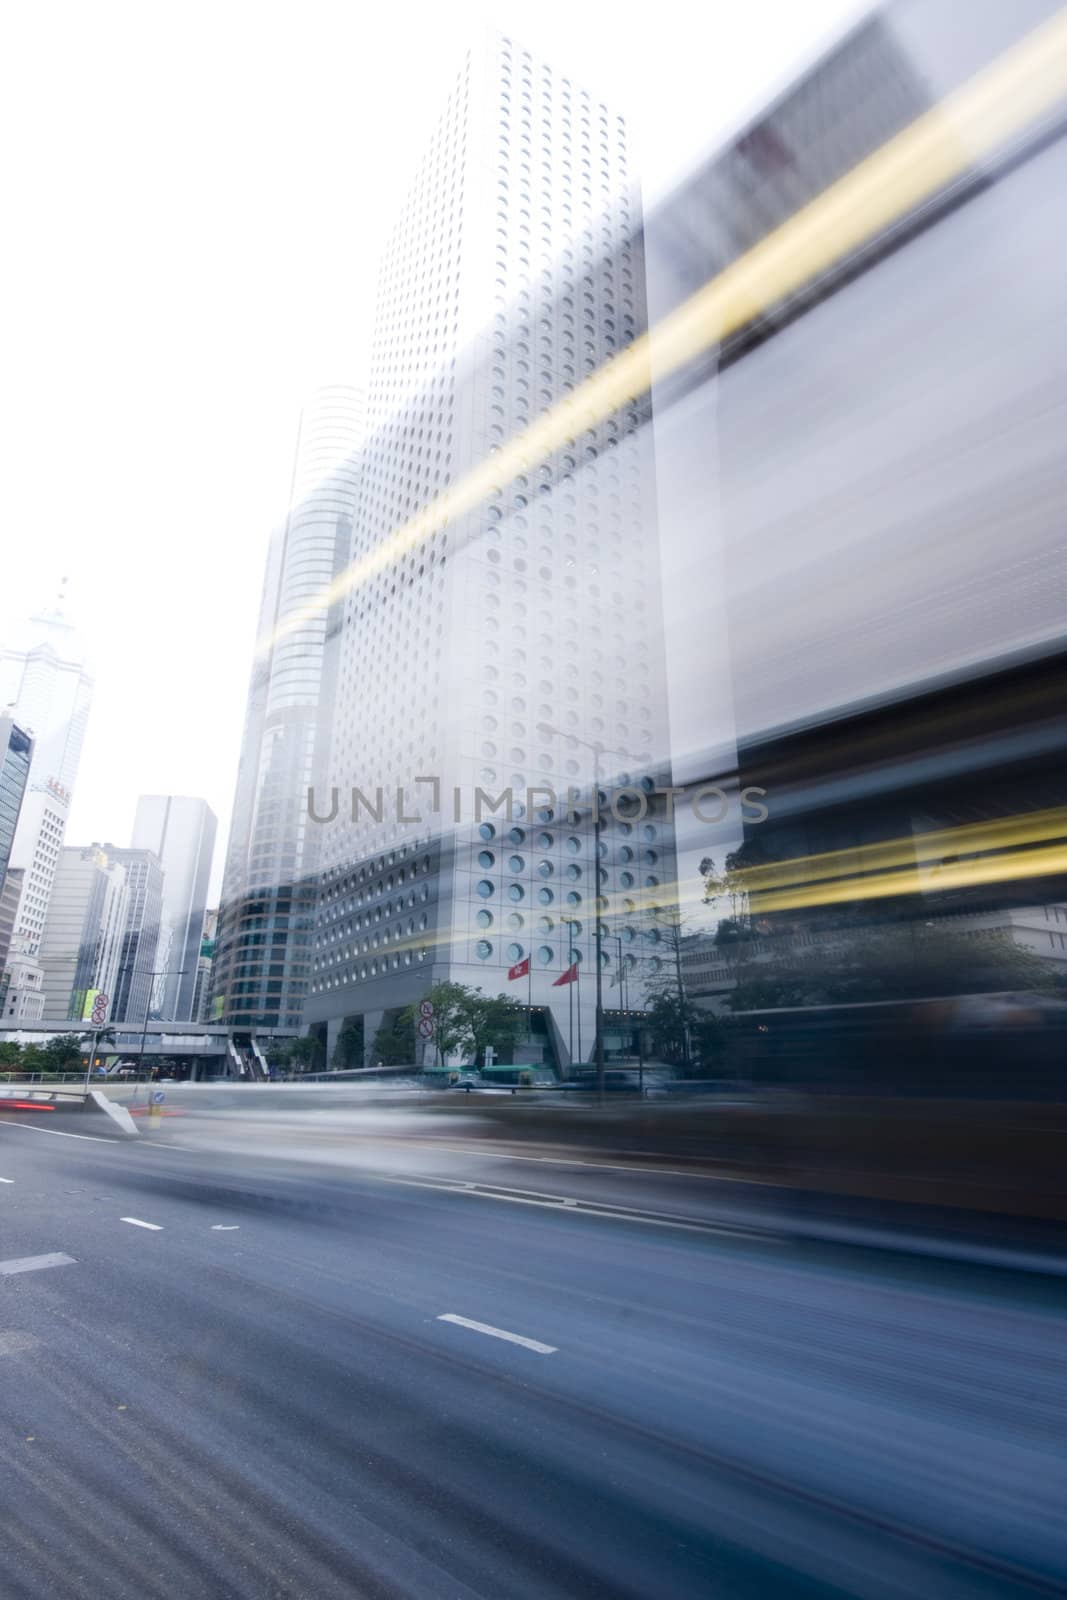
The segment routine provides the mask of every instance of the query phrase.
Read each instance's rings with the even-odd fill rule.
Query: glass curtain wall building
[[[223,884],[212,985],[212,1015],[239,1029],[299,1027],[309,980],[314,831],[308,829],[307,800],[323,720],[333,700],[331,641],[339,624],[338,607],[316,603],[348,560],[358,477],[354,453],[364,430],[364,402],[359,390],[336,385],[319,391],[301,416],[288,514],[270,542]]]

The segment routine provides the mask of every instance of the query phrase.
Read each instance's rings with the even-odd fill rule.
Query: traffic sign
[[[153,1105],[161,1105],[165,1100],[165,1091],[158,1089],[151,1092],[151,1098]]]
[[[424,1038],[431,1038],[434,1032],[434,1024],[432,1018],[428,1017],[422,1017],[418,1024],[418,1032]]]
[[[94,998],[90,1019],[91,1023],[95,1026],[101,1026],[106,1022],[109,1002],[108,993],[100,991]]]
[[[419,1009],[419,1014],[421,1018],[426,1019],[432,1018],[434,1014],[434,1008],[432,1003],[429,999],[425,999],[420,1002]]]

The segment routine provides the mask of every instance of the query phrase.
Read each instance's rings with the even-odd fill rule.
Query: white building
[[[84,649],[65,611],[62,594],[55,608],[35,615],[21,634],[0,648],[0,706],[7,705],[16,722],[34,736],[34,749],[26,789],[10,855],[10,867],[22,872],[21,891],[15,913],[9,951],[2,952],[9,968],[8,1004],[13,1004],[15,984],[11,961],[17,956],[20,974],[33,974],[33,959],[39,951],[77,775],[92,693],[92,679],[87,668]],[[32,994],[27,1001],[31,1014],[37,1003]],[[36,982],[30,987],[39,995]]]
[[[88,1016],[96,993],[107,994],[109,1005],[115,995],[126,922],[128,896],[126,867],[96,844],[86,847],[63,847],[54,877],[47,920],[40,944],[38,960],[44,975],[44,1006],[41,1020],[47,1023],[81,1022]]]
[[[161,928],[156,957],[157,979],[153,1011],[165,1021],[194,1021],[193,1004],[217,823],[213,811],[204,799],[184,796],[143,795],[138,798],[132,841],[132,849],[153,851],[163,869]]]
[[[362,1016],[367,1052],[381,1019],[447,977],[551,1011],[546,1047],[562,1059],[594,1050],[594,931],[598,901],[606,935],[603,963],[609,984],[621,936],[635,1000],[661,960],[648,905],[674,894],[673,829],[649,791],[669,777],[657,530],[647,404],[628,399],[619,409],[561,425],[556,407],[640,333],[645,323],[644,273],[632,160],[624,119],[578,85],[508,40],[494,35],[470,53],[402,210],[382,265],[350,565],[343,582],[333,730],[316,802],[321,822],[322,869],[307,1020],[327,1025],[330,1050],[346,1016]],[[590,813],[594,742],[603,746],[604,838],[595,861]],[[607,790],[631,783],[633,816],[607,809]],[[478,788],[513,802],[476,817]],[[548,432],[527,450],[513,441],[540,422]],[[508,969],[529,958],[533,976],[508,985]],[[556,982],[575,962],[582,977],[577,992]],[[566,816],[567,787],[582,791],[577,816]],[[440,495],[450,497],[446,514],[423,512]]]
[[[308,820],[307,799],[322,720],[333,700],[328,641],[338,625],[338,608],[314,604],[349,559],[358,475],[354,455],[366,426],[362,393],[343,385],[320,389],[301,415],[288,512],[270,542],[224,876],[214,989],[223,1003],[222,1019],[236,1027],[298,1027],[309,980],[314,830]]]

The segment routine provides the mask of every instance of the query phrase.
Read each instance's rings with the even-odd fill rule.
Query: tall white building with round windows
[[[626,127],[620,115],[557,71],[497,34],[468,56],[401,213],[382,265],[350,562],[344,581],[334,703],[315,796],[320,874],[306,1017],[335,1039],[346,1018],[362,1017],[368,1054],[381,1020],[447,978],[532,1004],[536,1020],[525,1058],[590,1058],[594,1048],[595,929],[599,914],[608,1027],[620,1033],[665,956],[653,908],[674,898],[673,830],[659,788],[670,782],[654,476],[647,400],[635,397],[579,429],[557,426],[557,406],[643,332],[646,312],[639,206]],[[595,745],[600,749],[602,837],[597,859],[590,812]],[[452,495],[449,519],[421,516],[440,494]],[[531,975],[509,983],[508,970],[529,959]],[[574,964],[581,976],[574,987],[555,983]],[[631,789],[612,810],[612,790]]]

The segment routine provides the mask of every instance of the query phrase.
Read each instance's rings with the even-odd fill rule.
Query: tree
[[[443,1065],[446,1057],[458,1052],[466,1052],[473,1049],[474,1043],[471,1021],[471,998],[481,992],[460,984],[446,981],[432,986],[427,997],[433,1006],[434,1042],[438,1066]],[[411,1005],[400,1015],[414,1032],[419,1006]]]
[[[497,1058],[507,1061],[513,1057],[518,1039],[525,1030],[526,1022],[525,1009],[516,1001],[502,993],[494,997],[483,996],[479,990],[468,991],[469,1022],[476,1062],[480,1065],[484,1064],[486,1048],[491,1047]]]
[[[362,1068],[364,1062],[364,1025],[362,1017],[351,1017],[346,1019],[340,1031],[331,1062],[332,1067],[342,1069]]]
[[[13,1041],[0,1041],[0,1068],[10,1070],[16,1068],[21,1064],[22,1052],[20,1045]]]
[[[415,1045],[414,1016],[410,1007],[404,1011],[386,1015],[375,1035],[371,1053],[373,1062],[389,1066],[413,1064],[415,1060]]]
[[[319,1040],[309,1035],[288,1039],[275,1041],[268,1047],[267,1058],[271,1065],[282,1066],[298,1072],[306,1072],[320,1069],[322,1065],[322,1050]]]
[[[723,871],[719,871],[713,858],[707,857],[700,862],[699,870],[704,880],[704,900],[708,905],[726,901],[727,913],[720,921],[715,943],[736,943],[753,937],[752,922],[744,873],[745,863],[740,850],[726,853]]]
[[[73,1033],[55,1036],[40,1047],[42,1065],[39,1070],[58,1073],[79,1070],[83,1064],[83,1055],[93,1048],[93,1036]]]

